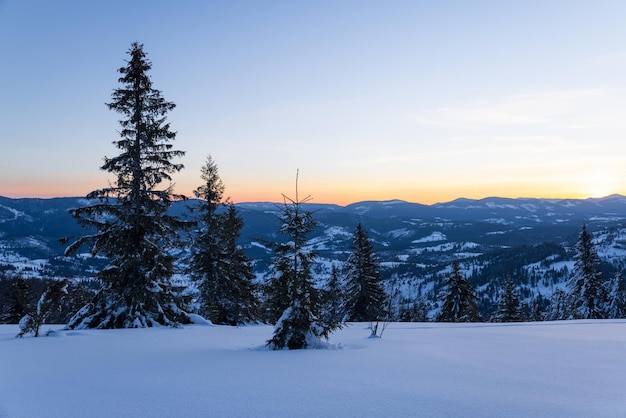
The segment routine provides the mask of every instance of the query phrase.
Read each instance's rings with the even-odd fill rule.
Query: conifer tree
[[[18,323],[20,319],[30,312],[31,291],[28,282],[22,277],[20,276],[15,279],[7,296],[7,309],[2,318],[2,323]]]
[[[336,264],[332,264],[330,277],[324,290],[323,291],[323,302],[324,310],[323,317],[331,322],[342,323],[345,319],[345,291],[342,279],[341,279],[339,270]]]
[[[567,319],[569,316],[569,311],[568,306],[566,301],[567,295],[565,291],[559,288],[555,288],[553,292],[551,298],[547,311],[544,317],[545,321],[551,321]]]
[[[459,261],[452,261],[452,272],[447,278],[445,286],[439,297],[442,303],[442,308],[437,321],[446,322],[478,322],[482,321],[477,306],[477,295],[471,283],[461,274],[460,270]]]
[[[427,322],[430,304],[426,298],[420,296],[413,298],[402,298],[399,305],[399,310],[398,319],[403,322]]]
[[[166,101],[159,90],[154,89],[148,71],[152,68],[141,44],[134,42],[128,52],[130,59],[120,70],[119,88],[115,89],[108,108],[120,114],[121,138],[114,142],[121,154],[111,158],[106,157],[101,169],[116,176],[115,182],[108,187],[92,191],[86,196],[91,204],[70,211],[79,224],[95,232],[79,238],[66,249],[66,256],[74,253],[86,245],[93,256],[99,254],[108,258],[108,265],[95,276],[103,285],[97,295],[70,320],[69,328],[121,328],[160,325],[175,325],[189,322],[189,317],[179,306],[171,279],[175,271],[172,250],[178,243],[178,232],[186,223],[168,213],[171,202],[185,198],[172,192],[171,175],[183,169],[183,165],[172,163],[173,159],[184,155],[183,151],[172,149],[176,135],[166,120],[167,113],[176,107],[174,103]],[[170,184],[159,188],[164,181]]]
[[[199,199],[198,205],[193,210],[199,212],[199,229],[192,245],[192,256],[189,267],[191,278],[197,283],[200,294],[200,313],[208,319],[216,323],[220,323],[221,311],[219,304],[220,298],[219,289],[225,278],[224,272],[219,270],[224,268],[223,259],[224,252],[221,240],[223,233],[223,216],[217,211],[224,206],[223,197],[225,187],[219,175],[218,168],[210,155],[201,170],[201,179],[205,182],[194,191],[195,197]]]
[[[226,212],[223,216],[222,241],[224,256],[224,287],[219,289],[222,295],[221,312],[222,317],[220,323],[232,325],[238,325],[255,321],[259,318],[259,303],[256,293],[256,287],[253,282],[254,278],[252,263],[243,250],[237,243],[243,223],[242,219],[233,204],[229,204]]]
[[[280,273],[289,270],[291,265],[290,260],[284,257],[281,258],[277,257],[280,244],[272,242],[269,246],[274,250],[275,255],[270,270],[270,277],[261,285],[263,297],[262,305],[262,319],[269,323],[275,324],[290,305],[289,282],[290,275]]]
[[[545,319],[545,315],[543,311],[543,307],[542,302],[544,299],[540,293],[532,299],[528,307],[529,314],[528,319],[530,321],[542,321]]]
[[[352,252],[345,265],[346,301],[346,310],[349,321],[363,322],[384,320],[388,318],[387,303],[388,299],[383,286],[380,270],[372,244],[364,228],[359,222],[353,236],[352,245]]]
[[[515,285],[511,277],[507,276],[503,290],[501,291],[496,311],[493,314],[491,318],[491,322],[521,322],[523,319],[522,309],[519,298],[515,291]]]
[[[311,197],[299,200],[296,180],[296,198],[292,199],[283,195],[284,200],[282,209],[279,217],[281,222],[280,232],[288,238],[288,242],[276,244],[273,270],[276,277],[272,282],[286,287],[289,303],[275,325],[273,337],[266,342],[271,349],[302,349],[317,345],[321,338],[328,339],[330,332],[338,328],[341,324],[325,321],[321,316],[321,300],[318,289],[314,285],[311,268],[316,255],[306,247],[307,238],[316,225],[311,212],[306,210],[302,207]]]
[[[626,286],[624,282],[624,278],[621,272],[618,272],[607,284],[608,304],[606,317],[610,319],[626,318]]]
[[[600,319],[606,316],[605,308],[604,304],[605,298],[602,275],[599,268],[600,262],[592,240],[592,236],[587,230],[584,224],[575,247],[576,251],[575,259],[575,263],[572,275],[567,284],[567,305],[572,319]]]
[[[220,324],[237,325],[256,320],[258,316],[258,304],[253,283],[254,276],[251,263],[237,243],[243,224],[242,220],[233,204],[223,200],[224,185],[219,175],[219,169],[213,160],[209,155],[201,172],[201,178],[205,183],[193,192],[200,202],[196,210],[200,212],[200,230],[194,241],[190,266],[191,277],[199,284],[200,296],[201,314],[214,323]]]

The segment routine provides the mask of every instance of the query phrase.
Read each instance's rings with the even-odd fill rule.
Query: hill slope
[[[626,196],[613,195],[602,199],[568,200],[489,198],[479,200],[459,199],[452,202],[424,205],[402,201],[360,202],[343,207],[325,204],[306,204],[320,225],[312,235],[308,245],[320,255],[315,271],[321,281],[328,277],[331,264],[344,262],[350,249],[352,234],[358,222],[363,224],[373,242],[389,289],[398,295],[399,299],[421,297],[434,301],[452,259],[459,259],[464,272],[479,289],[483,311],[488,311],[496,297],[501,282],[507,274],[512,275],[523,297],[528,299],[539,294],[548,297],[555,287],[562,287],[572,267],[573,245],[584,222],[592,232],[607,276],[626,268]],[[82,255],[69,258],[62,257],[63,248],[58,241],[59,237],[79,235],[85,233],[68,214],[68,209],[85,204],[82,198],[39,199],[12,199],[0,197],[0,270],[32,277],[90,277],[105,261]],[[236,205],[245,222],[240,243],[254,263],[257,274],[261,280],[266,273],[272,255],[266,244],[284,239],[277,234],[279,225],[276,214],[281,205],[274,203],[241,203]],[[191,202],[174,204],[172,211],[185,215]]]

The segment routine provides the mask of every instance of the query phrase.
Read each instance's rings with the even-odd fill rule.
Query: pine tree
[[[402,298],[399,305],[400,309],[399,310],[398,319],[403,322],[427,322],[430,305],[429,301],[425,298],[420,296],[421,297],[409,298]]]
[[[608,305],[606,317],[610,319],[626,318],[626,286],[624,282],[624,278],[621,272],[619,272],[607,283]]]
[[[309,197],[299,201],[296,180],[296,199],[291,199],[283,194],[284,202],[280,215],[281,224],[280,232],[288,237],[287,243],[276,244],[273,270],[278,279],[271,282],[286,286],[289,303],[275,325],[273,337],[266,342],[271,349],[299,349],[308,348],[317,344],[321,338],[328,339],[329,333],[338,328],[341,324],[325,321],[321,316],[321,302],[318,289],[315,288],[312,275],[311,266],[315,258],[315,254],[306,248],[307,237],[312,232],[316,225],[311,212],[303,209],[302,205],[311,199]]]
[[[349,321],[363,322],[387,320],[387,303],[388,299],[383,286],[380,270],[372,244],[364,228],[359,223],[353,236],[352,245],[352,252],[345,265],[346,301],[346,310]]]
[[[258,316],[258,304],[253,283],[254,276],[251,263],[237,243],[243,224],[242,220],[233,204],[223,200],[224,185],[219,175],[219,169],[213,160],[209,155],[201,172],[201,178],[205,183],[193,192],[200,202],[195,210],[200,212],[200,229],[192,247],[192,258],[190,264],[191,278],[198,283],[200,295],[201,314],[213,322],[219,324],[237,325],[256,320]],[[227,206],[226,211],[220,210]]]
[[[330,322],[342,323],[345,319],[346,314],[344,309],[345,307],[345,294],[343,282],[340,276],[339,270],[336,264],[333,264],[331,268],[331,274],[323,293],[323,303],[324,307],[322,316]]]
[[[21,276],[15,279],[7,296],[7,309],[2,318],[2,323],[18,323],[20,319],[30,312],[31,291],[28,282]]]
[[[223,257],[224,259],[224,251],[221,241],[223,225],[223,216],[217,212],[225,204],[222,200],[225,187],[219,175],[218,168],[210,155],[201,170],[201,179],[205,182],[193,192],[199,200],[198,206],[192,209],[200,213],[199,221],[200,229],[197,233],[192,246],[192,257],[189,267],[191,278],[197,283],[200,294],[200,313],[205,317],[216,323],[221,323],[222,315],[219,301],[221,297],[219,293],[220,287],[225,279]]]
[[[262,319],[268,323],[275,324],[290,305],[289,283],[290,275],[281,273],[287,271],[291,268],[291,264],[289,258],[275,256],[272,264],[270,268],[270,275],[261,286],[263,295],[262,308]],[[268,245],[273,249],[275,254],[278,255],[280,244],[272,243]]]
[[[547,321],[551,321],[567,319],[570,315],[568,307],[566,300],[567,296],[566,292],[558,288],[553,291],[549,305],[546,313],[543,318]]]
[[[188,323],[190,318],[178,305],[177,296],[171,280],[175,271],[172,250],[178,243],[178,231],[187,224],[168,212],[171,202],[185,197],[173,194],[170,175],[183,169],[183,165],[173,163],[172,159],[183,156],[183,151],[174,150],[171,143],[176,137],[166,120],[167,113],[176,107],[174,103],[166,101],[159,90],[154,89],[148,73],[151,67],[141,44],[133,43],[129,51],[130,59],[127,64],[119,69],[121,86],[114,90],[109,108],[122,115],[120,137],[115,143],[121,153],[113,158],[105,157],[102,169],[116,176],[115,184],[93,191],[86,196],[91,205],[71,210],[72,214],[82,226],[95,231],[94,234],[82,236],[66,249],[66,255],[73,254],[86,244],[93,255],[100,254],[108,258],[108,265],[95,276],[102,282],[102,288],[90,303],[81,309],[70,321],[69,328],[121,328]],[[158,188],[165,181],[169,182],[169,186]]]
[[[538,321],[542,321],[545,319],[545,315],[543,311],[543,306],[542,302],[544,299],[540,293],[532,299],[529,305],[528,309],[529,313],[528,320],[536,322]]]
[[[229,204],[223,219],[222,240],[224,255],[224,287],[220,289],[222,296],[222,323],[233,325],[238,325],[255,321],[259,318],[259,303],[256,293],[256,288],[253,282],[254,276],[251,262],[237,242],[243,225],[243,221],[233,204]]]
[[[604,302],[605,298],[602,276],[599,267],[600,262],[596,251],[592,241],[592,236],[587,230],[584,224],[575,247],[576,251],[574,269],[571,277],[567,284],[567,305],[572,319],[600,319],[606,317]]]
[[[504,288],[501,292],[496,311],[492,314],[491,321],[494,322],[521,322],[523,319],[522,309],[519,298],[515,291],[515,285],[511,277],[507,275]]]
[[[442,308],[437,321],[446,322],[478,322],[482,321],[477,306],[477,296],[473,287],[467,279],[461,274],[460,270],[459,261],[452,261],[452,272],[447,278],[444,288],[439,297],[442,303]]]

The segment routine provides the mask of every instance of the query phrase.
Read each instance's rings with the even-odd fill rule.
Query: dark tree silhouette
[[[172,250],[178,243],[178,231],[186,224],[167,212],[173,200],[184,199],[184,196],[172,194],[171,174],[179,172],[184,165],[171,162],[174,158],[183,156],[184,152],[173,149],[172,142],[176,137],[165,117],[176,105],[163,99],[160,91],[153,88],[148,72],[151,67],[141,44],[133,43],[129,51],[130,60],[119,69],[121,86],[114,90],[109,108],[122,115],[120,139],[114,142],[121,154],[111,158],[105,157],[102,169],[116,176],[116,181],[108,187],[93,191],[86,196],[90,205],[71,210],[78,223],[95,233],[80,237],[66,249],[66,256],[76,252],[85,245],[93,255],[100,254],[109,259],[108,265],[95,276],[103,285],[97,295],[70,320],[69,328],[121,328],[160,325],[175,325],[189,322],[189,317],[179,306],[171,278],[175,271]],[[165,181],[169,182],[168,186],[158,188]]]
[[[31,308],[31,290],[29,284],[24,278],[20,276],[15,279],[7,295],[6,305],[7,307],[5,312],[2,318],[2,322],[7,323],[18,323],[20,319],[30,312]]]
[[[346,311],[348,315],[348,320],[360,322],[385,320],[388,313],[386,309],[388,299],[382,284],[379,267],[373,247],[365,230],[359,222],[353,237],[352,252],[345,265],[346,299]]]
[[[569,313],[569,317],[573,319],[600,319],[606,317],[604,302],[605,296],[604,292],[602,275],[599,267],[600,261],[592,241],[592,236],[588,231],[584,224],[575,247],[576,251],[575,259],[575,263],[572,275],[567,284],[567,306]]]
[[[494,322],[518,322],[523,321],[523,313],[519,298],[515,290],[515,285],[510,275],[506,277],[504,289],[500,293],[496,311],[492,314],[491,321]]]
[[[296,196],[294,200],[283,195],[284,202],[280,215],[281,226],[279,231],[288,238],[288,242],[276,245],[273,269],[276,277],[271,281],[285,287],[289,301],[288,305],[276,323],[273,336],[267,343],[271,349],[302,349],[315,346],[321,338],[328,339],[330,333],[342,325],[334,322],[327,322],[322,316],[322,302],[318,290],[314,285],[311,268],[315,255],[312,251],[306,248],[307,238],[316,225],[311,212],[304,210],[302,205],[311,199],[308,197],[299,201],[296,178]]]
[[[460,270],[459,261],[452,261],[452,272],[447,278],[445,286],[440,295],[440,299],[442,302],[442,308],[438,320],[442,322],[478,322],[482,321],[477,306],[477,297],[474,289],[470,282],[461,274]]]

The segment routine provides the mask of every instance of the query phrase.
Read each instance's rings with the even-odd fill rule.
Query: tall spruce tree
[[[222,230],[222,238],[223,250],[225,255],[224,260],[225,265],[224,272],[226,278],[223,293],[223,322],[232,325],[238,325],[255,321],[259,319],[259,301],[256,293],[257,289],[253,281],[255,277],[251,261],[245,254],[242,248],[237,244],[243,225],[243,221],[233,204],[229,204],[224,217],[224,224]]]
[[[605,296],[602,275],[599,267],[600,261],[592,241],[592,235],[588,231],[584,224],[575,247],[576,252],[573,273],[567,284],[567,304],[571,319],[600,319],[606,317],[605,306]]]
[[[258,316],[258,302],[254,291],[252,267],[251,263],[237,243],[243,224],[242,220],[233,204],[223,200],[224,185],[220,177],[218,167],[209,155],[201,171],[201,178],[205,183],[193,192],[199,200],[199,206],[193,209],[200,212],[200,228],[192,246],[192,258],[190,264],[190,273],[193,280],[197,282],[200,293],[200,313],[214,323],[220,324],[237,325],[256,320]]]
[[[439,297],[442,303],[442,308],[437,321],[446,322],[478,322],[482,321],[477,306],[477,295],[471,283],[461,274],[460,270],[459,261],[452,261],[452,272],[447,278],[445,285]]]
[[[318,289],[315,287],[311,267],[316,255],[306,247],[308,235],[312,232],[316,225],[311,212],[306,210],[302,207],[311,197],[299,200],[296,180],[296,196],[294,200],[283,195],[284,203],[279,217],[281,222],[280,232],[286,236],[288,242],[276,244],[273,265],[274,278],[270,281],[286,289],[288,300],[288,304],[275,325],[273,337],[266,342],[271,349],[302,349],[316,346],[321,338],[328,339],[330,333],[342,325],[325,320],[322,316],[322,303]],[[282,299],[277,301],[283,303]]]
[[[522,307],[518,296],[515,290],[515,285],[511,277],[512,276],[507,276],[504,287],[500,293],[496,311],[492,314],[491,321],[494,322],[521,322],[523,319]]]
[[[364,322],[385,320],[388,313],[386,309],[388,299],[383,286],[378,262],[371,242],[363,226],[360,222],[356,228],[352,242],[352,252],[345,264],[346,302],[346,310],[349,321]]]
[[[199,199],[197,207],[191,208],[199,213],[199,229],[192,245],[192,257],[189,267],[191,278],[197,283],[199,291],[200,313],[205,317],[216,323],[221,323],[222,314],[219,302],[221,298],[219,293],[220,287],[225,279],[223,259],[224,251],[221,241],[223,225],[223,215],[217,211],[224,206],[223,197],[225,187],[219,175],[218,167],[210,155],[201,169],[201,179],[205,182],[194,191],[195,197]]]
[[[178,242],[178,232],[186,223],[167,213],[171,203],[185,197],[172,192],[171,175],[183,169],[183,165],[172,163],[173,159],[184,155],[184,151],[174,150],[171,142],[177,137],[166,120],[167,113],[176,107],[174,103],[166,101],[159,90],[154,89],[148,71],[152,68],[141,44],[134,42],[128,52],[130,60],[119,69],[121,86],[114,90],[108,108],[122,115],[120,139],[114,142],[121,154],[111,158],[105,157],[102,169],[116,176],[116,181],[108,187],[93,191],[86,196],[91,204],[70,211],[79,224],[96,232],[79,238],[66,249],[65,254],[70,256],[86,244],[93,255],[100,254],[108,258],[108,265],[95,276],[102,282],[102,287],[93,300],[79,311],[68,323],[69,328],[122,328],[161,325],[175,325],[189,322],[189,316],[179,307],[171,279],[175,271],[172,250]],[[164,181],[170,184],[159,188]]]

